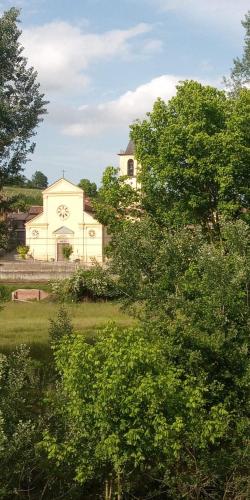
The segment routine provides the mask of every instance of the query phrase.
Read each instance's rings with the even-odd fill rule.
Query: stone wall
[[[67,278],[71,276],[79,267],[87,267],[79,263],[61,262],[47,263],[49,262],[36,262],[26,260],[28,261],[0,261],[0,283],[9,282],[15,283],[20,282],[28,283],[37,282],[47,282],[51,280]]]

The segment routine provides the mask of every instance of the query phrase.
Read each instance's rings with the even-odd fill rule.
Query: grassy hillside
[[[38,189],[30,188],[25,188],[17,186],[6,186],[3,188],[3,192],[9,197],[18,196],[18,195],[22,197],[22,198],[28,206],[33,205],[42,205],[42,190]]]

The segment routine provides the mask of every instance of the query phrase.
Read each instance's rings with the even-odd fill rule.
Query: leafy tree
[[[78,185],[84,191],[85,195],[89,196],[91,198],[95,198],[97,195],[97,187],[96,183],[84,178],[85,179],[81,179]]]
[[[225,79],[225,83],[230,89],[232,93],[236,92],[242,87],[249,84],[250,80],[250,11],[245,15],[245,19],[242,22],[242,24],[245,29],[245,43],[243,51],[243,55],[241,59],[239,58],[234,59],[234,63],[233,67],[231,71],[230,79]]]
[[[37,83],[37,75],[33,68],[27,66],[27,59],[22,55],[23,49],[19,41],[21,32],[18,26],[18,22],[19,10],[12,8],[5,12],[0,19],[0,93],[1,97],[0,102],[0,119],[1,123],[0,134],[0,188],[4,185],[10,176],[17,175],[20,171],[27,160],[29,154],[34,151],[35,143],[30,141],[35,134],[36,129],[46,111],[45,107],[47,103],[44,99],[44,94],[40,93],[39,83]]]
[[[101,186],[98,193],[98,197],[94,204],[96,215],[99,221],[113,230],[118,223],[129,217],[138,217],[138,206],[137,204],[139,199],[138,194],[130,185],[126,183],[127,176],[120,176],[117,168],[108,165],[103,174]]]
[[[1,464],[0,487],[0,494],[1,498],[12,498],[17,495],[22,496],[22,490],[29,491],[33,479],[37,472],[37,460],[35,450],[35,445],[41,438],[41,433],[39,429],[37,415],[33,410],[33,405],[37,404],[37,399],[35,391],[37,387],[37,379],[32,361],[29,355],[28,349],[24,346],[20,346],[16,351],[7,356],[0,354],[0,361],[0,456]]]
[[[9,186],[16,186],[25,187],[27,184],[28,180],[25,176],[21,174],[17,174],[17,175],[10,176],[7,180],[6,184],[4,185]]]
[[[213,454],[213,447],[206,450],[206,457],[202,458],[196,447],[189,449],[193,456],[201,477],[205,470],[218,481],[215,492],[218,497],[231,498],[247,496],[247,485],[248,467],[239,467],[241,451],[247,457],[248,409],[248,348],[249,344],[248,329],[249,322],[250,234],[249,226],[242,221],[222,223],[220,240],[211,243],[199,227],[185,228],[175,231],[164,230],[153,221],[148,219],[132,222],[127,221],[114,236],[111,249],[112,255],[112,267],[118,277],[118,285],[124,297],[126,308],[130,305],[133,313],[143,320],[146,329],[151,332],[152,338],[165,337],[171,361],[186,374],[205,377],[210,403],[219,402],[231,413],[230,427],[232,434],[224,439],[218,463]],[[173,474],[171,478],[181,486],[183,480],[190,481],[194,474],[184,468],[178,477]],[[226,473],[236,467],[231,479]],[[211,460],[211,468],[209,473],[207,467],[207,460]],[[182,494],[194,498],[185,489]],[[179,498],[178,490],[173,498]]]
[[[208,494],[215,498],[234,498],[237,494],[243,497],[247,490],[247,442],[248,428],[245,405],[247,398],[247,356],[242,350],[243,342],[231,341],[233,360],[221,358],[223,349],[230,340],[230,335],[225,340],[211,337],[211,344],[203,344],[204,335],[200,338],[186,328],[182,340],[179,334],[179,350],[171,334],[168,340],[151,327],[122,329],[109,325],[94,345],[89,345],[82,335],[64,337],[55,352],[56,366],[61,379],[57,396],[52,403],[54,418],[44,435],[43,446],[53,464],[57,466],[59,471],[67,465],[71,469],[76,481],[86,488],[93,479],[99,484],[99,493],[106,491],[105,498],[123,498],[128,494],[145,500],[155,495],[164,495],[169,499],[202,498]],[[236,376],[227,378],[229,362],[233,366],[239,354],[243,363],[238,359],[234,369]],[[220,361],[221,369],[211,376],[217,368],[216,363]],[[239,484],[239,472],[243,475]],[[233,355],[233,347],[237,350]]]
[[[41,189],[46,189],[48,185],[48,180],[47,176],[40,171],[36,171],[32,176],[31,181],[28,181],[27,186],[30,187]]]
[[[235,99],[228,98],[223,91],[192,81],[186,81],[178,85],[176,96],[166,103],[159,99],[145,120],[139,121],[131,126],[131,135],[135,143],[137,159],[141,165],[140,179],[143,193],[142,208],[162,224],[177,227],[184,224],[201,223],[208,228],[218,226],[220,215],[238,217],[243,207],[248,207],[250,199],[249,157],[250,153],[249,142],[249,104],[250,90],[243,89]]]

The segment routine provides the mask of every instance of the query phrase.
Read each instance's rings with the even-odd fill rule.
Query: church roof
[[[81,188],[80,188],[70,181],[66,179],[63,177],[61,177],[46,188],[43,192],[43,194],[53,192],[60,191],[61,188],[63,193],[64,193],[68,191],[71,192],[82,192]]]
[[[131,139],[128,144],[126,150],[120,153],[119,156],[125,156],[134,155],[135,153],[135,148],[134,141]]]
[[[128,144],[125,152],[125,155],[134,155],[135,151],[135,146],[133,140],[131,139]]]

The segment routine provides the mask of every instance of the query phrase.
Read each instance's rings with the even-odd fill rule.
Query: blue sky
[[[68,179],[78,183],[80,178],[88,178],[99,183],[103,171],[107,165],[118,165],[117,153],[126,147],[129,131],[129,125],[134,119],[143,117],[157,97],[168,99],[175,93],[175,86],[180,79],[193,78],[220,87],[223,75],[228,75],[234,57],[240,56],[242,52],[244,31],[240,22],[249,7],[249,0],[15,0],[0,0],[0,12],[14,5],[21,8],[22,43],[28,60],[37,70],[42,88],[50,102],[47,116],[38,130],[35,152],[24,172],[29,178],[35,170],[42,170],[51,182],[60,177],[64,168]]]

